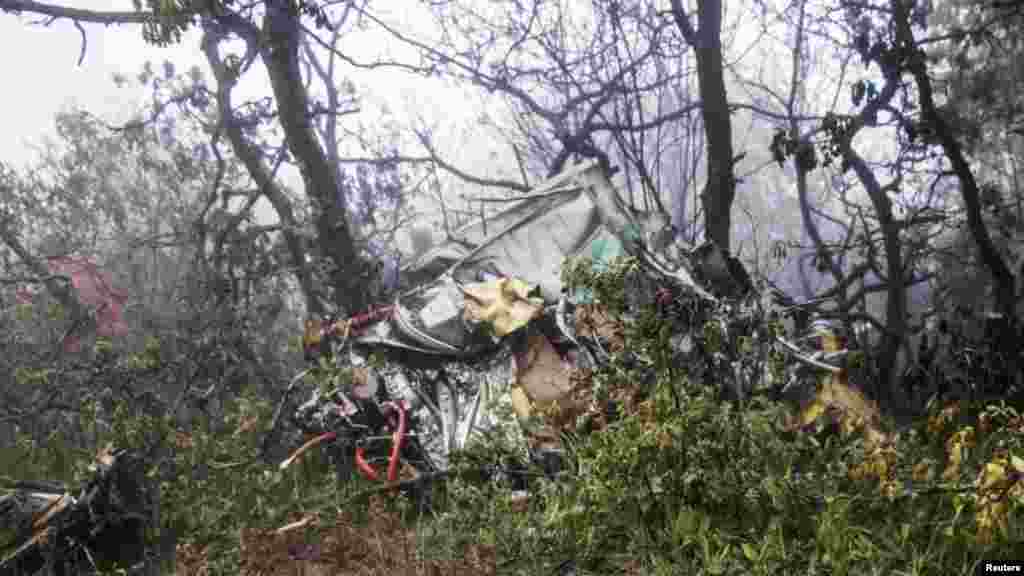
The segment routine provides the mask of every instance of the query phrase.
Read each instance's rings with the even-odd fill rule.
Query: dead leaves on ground
[[[418,557],[416,533],[393,512],[388,511],[384,502],[379,497],[371,499],[368,522],[355,522],[344,513],[327,526],[307,516],[297,515],[284,524],[292,528],[286,530],[243,528],[238,536],[242,563],[240,574],[246,576],[432,576],[443,574],[456,574],[470,576],[491,576],[495,574],[496,557],[494,547],[476,544],[454,553],[449,560],[426,560]],[[178,546],[177,574],[195,576],[210,574],[208,550],[188,545]]]

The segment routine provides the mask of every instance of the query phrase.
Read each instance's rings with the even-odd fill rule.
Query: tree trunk
[[[891,201],[868,165],[852,147],[851,142],[846,140],[842,149],[843,156],[854,171],[868,194],[878,218],[885,248],[887,293],[886,320],[878,364],[880,392],[875,398],[880,404],[889,403],[889,409],[895,408],[891,403],[896,392],[901,389],[903,375],[907,362],[907,295],[898,225],[893,217]]]
[[[708,170],[707,182],[700,198],[705,212],[705,236],[728,252],[730,246],[731,208],[735,195],[736,182],[733,173],[733,154],[730,112],[725,85],[721,41],[722,0],[698,0],[699,29],[695,30],[690,24],[681,0],[672,0],[672,14],[685,40],[695,49],[704,128],[708,149]]]
[[[915,43],[910,23],[910,14],[903,2],[893,1],[892,6],[896,28],[897,40],[908,54],[907,67],[915,81],[923,117],[935,134],[958,179],[967,217],[967,226],[979,251],[982,262],[993,276],[996,310],[1005,318],[1007,333],[1000,340],[1000,352],[1008,375],[1015,381],[1017,377],[1019,348],[1017,343],[1016,282],[1013,272],[999,253],[991,237],[987,226],[982,217],[979,187],[961,146],[946,121],[939,113],[934,100],[932,84],[927,72],[925,54]]]
[[[297,231],[297,224],[290,199],[274,180],[273,176],[264,163],[259,150],[247,141],[234,117],[231,99],[235,81],[221,60],[218,51],[218,45],[224,35],[214,27],[209,25],[204,33],[202,48],[217,81],[217,101],[222,128],[235,154],[243,164],[250,176],[271,204],[282,224],[285,244],[294,267],[296,277],[302,290],[309,315],[320,316],[324,313],[306,258],[307,251]]]
[[[306,191],[316,208],[316,222],[318,249],[328,265],[328,273],[334,292],[334,303],[342,313],[353,313],[367,307],[365,292],[362,288],[363,268],[345,212],[346,190],[337,170],[329,161],[315,134],[308,112],[308,96],[300,74],[298,55],[302,33],[299,18],[290,2],[276,0],[267,2],[263,28],[264,46],[261,53],[267,67],[281,122],[289,150],[297,160]]]

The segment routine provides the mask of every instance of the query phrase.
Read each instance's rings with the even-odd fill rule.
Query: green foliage
[[[238,11],[235,0],[144,0],[133,0],[135,10],[139,12],[147,12],[153,15],[154,19],[143,26],[143,38],[148,42],[158,46],[165,46],[180,43],[183,34],[189,30],[199,16],[223,16],[226,8]],[[304,0],[287,0],[288,12],[294,17],[302,15],[312,18],[318,28],[330,27],[326,14],[317,3]]]
[[[48,306],[47,311],[47,315],[48,319],[52,320],[59,321],[64,319],[66,314],[65,308],[59,303],[53,302]]]
[[[15,315],[17,320],[22,322],[27,321],[32,318],[33,311],[33,307],[29,304],[18,304],[15,309],[16,313]]]
[[[1008,406],[936,405],[928,418],[892,437],[891,445],[870,445],[856,434],[838,433],[825,414],[806,431],[794,432],[783,426],[788,407],[757,396],[742,405],[722,402],[702,388],[688,385],[685,367],[674,366],[666,345],[672,335],[644,310],[627,327],[630,349],[645,362],[626,363],[616,356],[593,380],[606,391],[647,381],[642,401],[599,431],[569,430],[563,439],[568,466],[556,480],[529,469],[530,499],[512,494],[500,477],[480,473],[485,466],[500,468],[520,453],[500,435],[489,436],[452,458],[452,475],[432,485],[429,513],[398,496],[385,496],[385,509],[416,525],[418,559],[456,558],[471,545],[494,546],[498,574],[550,574],[565,560],[574,559],[581,574],[922,574],[969,573],[981,558],[1011,557],[1024,536],[1019,527],[1024,505],[1024,417]],[[332,519],[340,510],[365,511],[364,484],[338,484],[318,450],[284,472],[260,459],[258,443],[274,408],[245,386],[218,420],[200,420],[184,430],[170,414],[148,415],[123,402],[114,403],[110,429],[93,427],[97,445],[140,446],[155,440],[169,448],[148,473],[161,487],[162,522],[182,536],[186,544],[206,549],[211,573],[238,573],[243,562],[237,536],[241,528],[279,528],[297,511]],[[0,451],[0,464],[37,478],[81,480],[89,459],[57,433],[34,442],[22,437],[13,450]],[[624,258],[605,271],[619,283],[581,266],[576,277],[600,301],[627,308],[623,287],[631,264]],[[330,369],[329,363],[311,374],[311,380],[328,388],[347,385],[349,373]],[[135,370],[153,371],[166,363],[157,342],[149,341]],[[102,404],[96,399],[83,403],[83,422],[95,422]],[[710,349],[717,338],[715,325],[703,325],[704,339]],[[374,514],[357,515],[358,522],[372,521]],[[106,366],[131,365],[126,358]]]
[[[812,574],[969,573],[980,558],[1006,556],[1021,540],[1014,520],[1022,511],[1024,484],[1014,482],[1012,455],[1024,455],[1017,430],[1022,421],[1011,409],[990,407],[963,420],[985,422],[987,435],[959,460],[955,482],[921,475],[929,463],[952,461],[950,443],[962,422],[925,434],[925,422],[897,437],[896,444],[883,450],[869,449],[857,437],[836,435],[823,417],[811,434],[785,431],[781,425],[787,408],[757,397],[742,409],[686,387],[680,370],[671,378],[671,366],[659,365],[656,389],[642,408],[593,435],[578,437],[572,447],[571,474],[556,483],[543,483],[540,502],[500,523],[517,527],[501,544],[509,573],[537,573],[570,556],[592,573],[620,573],[629,565],[639,573],[666,574]],[[631,336],[654,341],[631,340],[631,347],[654,351],[666,341],[663,333],[642,317]],[[989,505],[976,491],[987,482],[991,486],[1011,486],[1004,507]],[[600,300],[616,301],[611,283],[589,285]],[[619,378],[637,380],[641,375],[620,367]],[[705,340],[714,343],[714,329],[705,325]],[[979,466],[989,475],[974,482]],[[476,520],[461,515],[468,527]],[[504,528],[487,523],[490,532]],[[478,503],[473,514],[482,515]]]
[[[15,371],[15,381],[18,386],[30,386],[41,385],[49,383],[50,377],[53,372],[51,369],[34,369],[23,367],[18,367]]]
[[[179,429],[172,414],[156,416],[134,413],[126,403],[120,402],[114,408],[110,430],[97,431],[99,445],[140,447],[155,441],[166,447],[164,459],[152,462],[147,476],[159,486],[163,528],[183,536],[179,543],[205,547],[213,560],[209,568],[216,573],[237,573],[239,563],[238,532],[239,527],[276,527],[286,523],[288,514],[312,502],[331,502],[326,491],[338,489],[321,454],[315,452],[288,470],[282,471],[270,466],[259,457],[261,428],[272,418],[272,406],[248,389],[233,401],[220,422],[202,419],[190,430]],[[87,415],[96,413],[97,405],[92,401],[83,407]],[[80,473],[87,474],[87,470],[80,466]]]
[[[580,257],[567,260],[562,269],[561,278],[563,285],[570,291],[581,287],[585,293],[593,292],[596,296],[594,300],[607,308],[612,314],[622,314],[626,309],[626,276],[637,271],[639,264],[635,258],[619,256],[608,263],[606,268],[588,257]]]
[[[145,337],[144,349],[140,352],[127,355],[124,361],[128,369],[136,371],[143,371],[158,368],[161,364],[161,352],[159,340],[151,336]]]

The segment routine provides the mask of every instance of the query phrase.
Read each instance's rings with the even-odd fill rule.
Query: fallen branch
[[[14,531],[13,541],[0,543],[5,553],[12,549],[0,562],[0,576],[17,576],[36,573],[48,565],[68,573],[80,573],[101,566],[119,565],[126,568],[143,564],[146,556],[146,527],[153,522],[155,505],[151,498],[141,460],[127,451],[119,451],[100,459],[95,476],[84,485],[77,497],[58,486],[47,483],[17,483],[15,489],[0,499],[0,526]]]

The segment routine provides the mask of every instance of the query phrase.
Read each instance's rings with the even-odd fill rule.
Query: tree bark
[[[308,113],[308,96],[299,71],[298,52],[302,31],[297,6],[288,0],[267,0],[262,33],[249,21],[227,10],[217,14],[205,14],[204,26],[224,27],[249,43],[248,50],[257,50],[267,68],[289,151],[298,162],[306,193],[315,202],[318,250],[327,262],[336,305],[339,313],[351,312],[365,307],[365,292],[361,289],[364,271],[345,212],[345,188],[337,171],[331,164],[316,138]],[[80,22],[111,24],[152,24],[156,19],[150,13],[81,10],[27,0],[0,0],[0,10],[13,13],[27,12]],[[273,183],[264,169],[252,170],[256,166],[263,167],[259,157],[247,157],[246,145],[235,151],[246,165],[254,179],[266,192],[270,201],[288,199]],[[297,235],[286,232],[286,242],[297,269],[308,269],[305,260],[306,252]],[[323,307],[313,295],[311,276],[299,276],[311,312],[316,313]],[[286,205],[278,202],[275,210]],[[288,218],[279,211],[283,221]],[[232,145],[242,141],[233,139]]]
[[[302,32],[299,19],[291,2],[283,0],[269,0],[266,5],[263,27],[263,43],[261,54],[268,71],[288,147],[298,163],[306,193],[316,206],[316,226],[320,252],[328,265],[328,274],[334,291],[333,300],[340,313],[352,313],[364,309],[368,304],[363,288],[364,267],[355,246],[355,239],[346,217],[345,205],[346,189],[338,171],[330,163],[324,150],[317,139],[308,112],[308,95],[301,78],[298,55]]]
[[[698,12],[699,28],[695,30],[690,23],[681,0],[671,0],[672,13],[678,27],[684,38],[695,50],[704,129],[708,148],[708,161],[707,182],[701,197],[705,215],[705,236],[725,250],[730,250],[731,208],[735,195],[736,182],[733,172],[733,154],[730,112],[725,85],[721,41],[722,0],[698,0]]]
[[[869,102],[851,121],[850,125],[839,139],[840,152],[844,161],[853,170],[868,194],[879,221],[885,251],[887,298],[886,321],[878,363],[879,389],[876,398],[879,402],[890,401],[901,386],[907,351],[906,331],[907,323],[906,283],[904,279],[899,233],[900,229],[892,214],[892,205],[887,195],[888,189],[898,185],[898,180],[884,187],[879,182],[873,171],[853,147],[853,140],[859,131],[867,125],[868,119],[876,116],[879,110],[888,105],[895,96],[900,86],[900,75],[892,70],[885,70],[886,81],[877,98]]]
[[[906,339],[907,321],[907,295],[898,225],[892,215],[892,205],[885,190],[880,184],[872,171],[847,140],[843,145],[842,153],[866,190],[878,218],[886,254],[887,293],[886,322],[879,359],[879,383],[886,385],[875,398],[881,403],[884,394],[887,401],[891,401],[894,393],[901,388],[903,373],[906,365],[907,345]]]
[[[300,237],[296,232],[298,227],[289,198],[274,180],[264,163],[259,150],[248,142],[234,118],[231,102],[231,91],[235,82],[226,69],[217,52],[217,46],[222,37],[212,27],[208,27],[202,39],[202,48],[217,82],[217,101],[221,125],[235,154],[239,158],[254,181],[271,204],[280,219],[286,248],[295,268],[295,274],[307,304],[307,311],[312,315],[319,316],[323,314],[323,307],[310,270],[305,261],[307,252]]]

